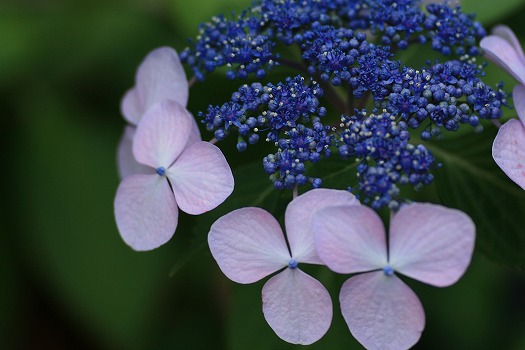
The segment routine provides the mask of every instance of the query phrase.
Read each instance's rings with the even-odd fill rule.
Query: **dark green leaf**
[[[507,177],[494,162],[491,156],[491,146],[497,130],[493,127],[489,127],[483,133],[466,135],[459,138],[449,139],[429,145],[429,149],[433,152],[437,159],[443,161],[443,167],[436,172],[436,184],[440,197],[446,206],[458,208],[469,214],[477,226],[477,247],[483,254],[500,263],[521,268],[525,267],[525,232],[522,219],[525,213],[525,192],[511,181]]]
[[[345,189],[356,184],[357,182],[356,172],[357,162],[353,161],[353,159],[343,160],[337,155],[334,155],[330,158],[321,160],[320,162],[313,165],[308,175],[321,178],[323,182],[322,187],[326,188],[341,189]]]
[[[495,23],[503,17],[511,14],[523,5],[523,0],[503,0],[496,3],[492,0],[461,0],[460,5],[465,13],[476,13],[476,20],[482,22],[485,26],[489,23]]]

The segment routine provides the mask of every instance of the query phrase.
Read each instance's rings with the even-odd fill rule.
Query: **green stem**
[[[197,81],[196,77],[195,76],[191,76],[193,77],[188,81],[188,87],[191,88]]]

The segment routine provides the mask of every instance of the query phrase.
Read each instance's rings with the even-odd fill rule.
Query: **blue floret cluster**
[[[262,168],[277,189],[291,189],[306,185],[318,188],[323,185],[322,176],[312,176],[309,170],[328,157],[339,157],[342,165],[355,161],[357,172],[348,176],[347,187],[373,208],[389,207],[396,210],[405,199],[402,194],[403,185],[419,189],[433,182],[432,171],[439,165],[424,142],[443,138],[445,133],[458,131],[463,125],[470,126],[477,132],[482,130],[483,121],[500,118],[508,96],[501,84],[491,87],[483,81],[484,65],[477,62],[479,40],[487,34],[473,16],[445,3],[428,4],[425,9],[419,0],[256,0],[249,9],[237,16],[218,16],[200,26],[198,35],[181,54],[181,60],[189,65],[196,79],[202,81],[214,71],[240,83],[240,87],[222,105],[212,105],[198,115],[217,141],[221,141],[232,135],[237,139],[236,147],[241,152],[260,142],[269,143],[275,150],[262,158]],[[430,54],[423,66],[414,67],[401,61],[397,54],[411,48]],[[293,73],[281,81],[265,81],[270,69]]]
[[[278,142],[281,131],[285,131],[295,127],[300,123],[309,123],[313,117],[323,117],[326,113],[326,109],[319,106],[319,99],[322,95],[323,91],[316,82],[308,82],[299,75],[293,78],[288,77],[284,83],[280,82],[276,85],[269,83],[264,86],[260,83],[254,83],[250,85],[245,84],[232,94],[232,99],[221,106],[210,105],[207,112],[198,112],[208,130],[213,131],[217,140],[222,140],[234,130],[239,136],[238,149],[243,152],[246,148],[245,140],[252,144],[258,143],[260,133],[266,132],[265,137],[268,142]]]
[[[405,185],[409,184],[417,188],[430,184],[433,180],[433,176],[430,171],[434,165],[434,156],[422,145],[409,144],[410,136],[407,123],[403,121],[398,121],[398,117],[385,111],[379,114],[376,110],[369,114],[364,109],[351,116],[342,116],[341,123],[343,130],[339,140],[341,143],[338,148],[339,155],[343,158],[358,162],[357,169],[358,184],[355,189],[362,201],[377,209],[387,205],[394,210],[398,208],[400,203],[396,200],[399,196],[400,192],[398,185]]]

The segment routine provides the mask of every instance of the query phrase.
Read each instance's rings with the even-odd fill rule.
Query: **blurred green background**
[[[240,0],[135,0],[123,1],[93,0],[89,2],[65,0],[2,0],[0,8],[0,154],[3,161],[1,196],[0,247],[4,248],[0,256],[0,349],[282,349],[299,348],[280,341],[266,324],[261,313],[260,293],[263,282],[247,286],[236,285],[222,275],[206,249],[201,249],[189,257],[183,250],[195,240],[190,233],[197,220],[183,214],[181,228],[170,243],[152,252],[135,253],[121,241],[113,219],[113,198],[118,182],[115,160],[116,146],[124,124],[119,111],[120,97],[133,83],[135,69],[146,54],[157,46],[170,45],[180,51],[197,31],[197,25],[216,14],[242,10],[249,2]],[[423,302],[427,316],[427,325],[417,349],[525,349],[525,273],[500,267],[477,254],[464,278],[452,287],[440,289],[409,281]],[[522,0],[480,1],[464,1],[467,11],[477,11],[486,28],[502,21],[511,26],[525,43],[525,4]],[[359,349],[339,314],[336,301],[338,288],[347,277],[333,275],[325,270],[312,268],[311,272],[332,288],[335,309],[334,323],[326,336],[311,349]],[[194,114],[208,104],[224,102],[236,86],[213,74],[205,84],[199,84],[190,91],[189,108]],[[504,74],[494,67],[492,80],[499,81]],[[169,276],[174,264],[178,267],[176,275]]]

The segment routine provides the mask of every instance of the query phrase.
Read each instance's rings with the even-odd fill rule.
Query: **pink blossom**
[[[342,313],[353,336],[367,349],[407,349],[417,343],[425,325],[424,310],[417,296],[395,273],[397,272],[437,287],[449,286],[457,281],[464,273],[470,262],[474,246],[475,228],[471,219],[463,212],[432,204],[414,204],[403,206],[391,220],[388,247],[383,224],[379,216],[370,208],[363,206],[340,206],[321,209],[313,217],[314,240],[320,258],[332,270],[339,273],[363,273],[352,277],[344,283],[340,292],[340,301]]]
[[[504,171],[506,175],[523,189],[525,189],[525,86],[521,85],[516,85],[513,91],[513,94],[516,110],[520,119],[512,119],[508,121],[503,125],[499,129],[493,144],[492,151],[493,158],[500,168]]]
[[[513,76],[516,80],[522,84],[525,84],[525,56],[519,41],[511,29],[504,25],[497,25],[492,31],[492,35],[487,36],[480,41],[480,46],[484,51],[485,56],[494,63],[504,69]]]
[[[132,142],[136,126],[148,109],[157,103],[166,100],[172,100],[185,107],[188,100],[188,81],[177,53],[174,49],[167,47],[160,47],[150,52],[139,66],[135,79],[135,86],[127,91],[121,103],[121,112],[130,125],[126,126],[122,137],[119,143],[117,156],[119,173],[122,178],[131,174],[147,173],[147,169],[144,165],[137,163],[132,153]],[[192,127],[190,136],[188,140],[188,145],[202,140],[196,121],[192,118]]]
[[[188,141],[194,121],[189,112],[180,104],[171,100],[164,100],[153,105],[147,110],[138,124],[132,146],[133,157],[149,171],[143,174],[134,174],[126,176],[119,185],[114,203],[117,226],[124,241],[135,250],[151,250],[167,242],[173,235],[177,227],[178,209],[190,214],[197,215],[213,209],[220,204],[232,193],[234,184],[232,173],[222,152],[215,146],[207,142],[199,141],[188,146]]]
[[[294,199],[288,206],[285,213],[285,224],[289,249],[284,234],[277,220],[269,213],[263,209],[252,207],[238,209],[218,219],[211,227],[208,239],[211,252],[224,274],[233,281],[244,284],[255,282],[279,270],[284,269],[267,281],[262,290],[263,310],[265,319],[278,336],[287,342],[304,345],[313,343],[321,338],[329,328],[332,317],[332,303],[328,292],[321,283],[302,271],[297,266],[302,263],[322,264],[315,250],[311,228],[312,215],[316,210],[331,205],[348,205],[359,206],[358,202],[353,195],[346,191],[323,189],[314,189]]]

